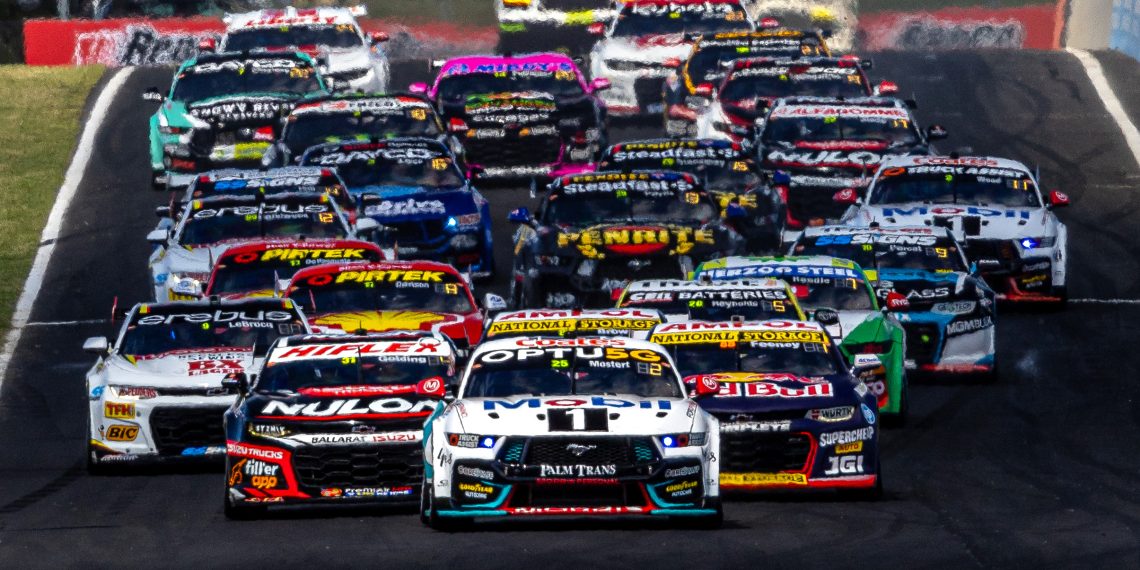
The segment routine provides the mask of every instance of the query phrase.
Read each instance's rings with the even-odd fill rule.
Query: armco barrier
[[[130,65],[159,65],[176,63],[194,55],[199,38],[220,36],[224,29],[222,22],[214,18],[173,18],[165,19],[56,20],[28,20],[24,27],[25,62],[31,65],[66,65],[101,64],[113,66]],[[395,59],[403,59],[453,55],[461,53],[492,51],[497,41],[497,30],[493,28],[469,28],[446,23],[437,23],[409,26],[373,19],[363,19],[360,25],[369,31],[386,31],[392,38],[386,49]]]
[[[1140,0],[1115,0],[1113,5],[1112,28],[1109,45],[1112,48],[1127,54],[1136,59],[1140,60]]]
[[[859,16],[858,32],[861,49],[870,51],[900,49],[909,50],[926,49],[1013,48],[1048,49],[1058,48],[1063,27],[1063,0],[1056,3],[1010,8],[961,7],[926,11],[921,10],[921,3],[916,3],[915,11],[897,12],[864,13]]]

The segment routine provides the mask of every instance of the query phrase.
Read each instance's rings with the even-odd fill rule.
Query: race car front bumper
[[[1058,292],[1064,290],[1066,283],[1066,263],[1063,240],[1058,238],[1054,246],[1025,248],[1019,240],[999,239],[968,239],[966,248],[968,257],[977,263],[980,274],[996,293],[999,300],[1003,301],[1032,303],[1037,302],[1054,303],[1064,300]]]
[[[186,404],[185,398],[161,396],[150,400],[108,399],[95,399],[90,402],[91,428],[89,436],[88,452],[92,464],[148,464],[170,462],[220,461],[225,449],[222,428],[223,414],[235,396],[210,396],[217,403],[203,404]]]
[[[907,353],[905,363],[907,370],[943,374],[983,374],[992,372],[995,364],[996,334],[992,315],[969,315],[957,317],[927,313],[898,313],[897,317],[906,332]]]

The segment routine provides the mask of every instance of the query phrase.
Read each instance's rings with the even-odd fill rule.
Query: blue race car
[[[863,267],[879,297],[896,316],[906,332],[906,368],[920,372],[976,375],[992,377],[997,375],[995,352],[996,297],[994,292],[967,262],[962,249],[947,228],[935,226],[880,228],[857,228],[845,226],[807,228],[791,249],[794,255],[827,255],[854,260]]]
[[[470,183],[448,146],[435,139],[411,137],[361,142],[342,142],[317,145],[306,150],[300,162],[304,166],[336,167],[349,192],[360,202],[359,216],[373,218],[383,226],[377,241],[401,259],[422,259],[449,263],[477,278],[489,278],[493,272],[492,228],[488,202]]]

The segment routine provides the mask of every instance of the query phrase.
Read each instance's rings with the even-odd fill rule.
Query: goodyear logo
[[[459,490],[464,491],[469,491],[479,493],[490,494],[495,490],[491,487],[485,484],[461,482],[458,486]]]
[[[140,428],[137,426],[116,424],[108,427],[105,433],[105,438],[110,441],[128,442],[136,439]]]

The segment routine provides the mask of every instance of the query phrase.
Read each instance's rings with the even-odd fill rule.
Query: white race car
[[[723,518],[719,489],[719,423],[688,396],[669,356],[660,345],[626,338],[589,336],[576,338],[524,337],[489,341],[479,346],[470,360],[455,401],[438,409],[425,428],[425,477],[421,519],[435,529],[455,529],[480,518],[527,516],[659,516],[685,518],[700,525],[718,526]],[[697,383],[694,398],[719,393],[719,383]]]
[[[222,413],[235,401],[236,393],[223,387],[222,381],[228,374],[243,372],[258,365],[270,345],[279,337],[310,332],[303,315],[291,301],[279,299],[249,299],[238,301],[138,304],[128,312],[114,343],[105,337],[93,337],[84,342],[84,350],[99,357],[85,378],[89,409],[87,466],[91,472],[99,472],[108,466],[169,460],[222,459],[226,447]]]
[[[237,14],[227,14],[223,19],[226,25],[226,33],[222,40],[221,51],[237,52],[258,49],[294,48],[321,59],[320,71],[325,80],[332,79],[333,89],[345,91],[384,92],[387,88],[389,76],[389,61],[381,45],[389,39],[385,32],[364,33],[355,18],[366,14],[363,6],[350,8],[336,7],[268,9]]]
[[[750,16],[758,21],[762,18],[773,18],[786,28],[822,30],[828,40],[829,46],[837,52],[848,52],[854,48],[857,25],[858,0],[745,0],[744,4]]]
[[[631,116],[641,114],[663,114],[663,86],[665,78],[673,72],[689,54],[693,42],[703,33],[754,30],[754,25],[737,0],[638,0],[624,5],[608,29],[601,23],[591,25],[591,31],[606,36],[595,45],[590,55],[590,71],[593,78],[605,77],[611,81],[611,88],[602,95],[611,116]]]
[[[192,201],[183,210],[177,223],[171,228],[167,221],[148,234],[147,239],[155,248],[149,259],[155,301],[198,299],[209,278],[213,263],[225,249],[234,245],[271,238],[352,238],[358,232],[365,234],[378,227],[378,223],[368,218],[360,219],[354,231],[333,199],[324,194],[281,194],[265,196],[222,196]]]
[[[977,265],[978,272],[1002,300],[1032,302],[1064,302],[1067,298],[1067,228],[1056,216],[1052,209],[1069,205],[1068,195],[1054,190],[1044,197],[1040,191],[1037,178],[1023,163],[997,157],[915,156],[895,158],[883,161],[864,197],[852,190],[843,190],[835,194],[835,200],[850,206],[842,221],[853,226],[913,226],[930,225],[947,227],[965,248],[968,259]]]

